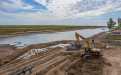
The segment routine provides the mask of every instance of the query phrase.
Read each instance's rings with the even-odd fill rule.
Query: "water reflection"
[[[73,31],[59,32],[56,33],[42,34],[28,35],[24,36],[20,36],[5,38],[0,38],[0,44],[6,44],[15,45],[16,44],[16,46],[20,46],[20,47],[23,46],[23,47],[27,46],[31,44],[37,44],[50,42],[54,41],[67,40],[76,40],[75,36],[75,32],[76,32],[85,37],[87,37],[91,36],[100,32],[107,31],[109,30],[107,29],[98,28],[94,29],[89,29],[77,30]],[[15,42],[20,42],[22,43],[17,45]]]

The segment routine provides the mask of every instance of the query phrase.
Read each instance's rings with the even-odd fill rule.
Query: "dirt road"
[[[104,69],[104,73],[102,74],[107,75],[120,75],[121,73],[121,50],[117,50],[111,49],[109,50],[105,50],[103,53],[103,57],[107,58],[106,59],[106,63],[107,62],[109,66],[106,65],[106,67],[105,65],[103,71]]]

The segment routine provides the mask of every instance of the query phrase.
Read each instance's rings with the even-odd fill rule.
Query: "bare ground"
[[[1,51],[3,51],[5,52],[3,53],[7,55],[4,55],[1,53],[0,54],[4,56],[2,56],[0,58],[0,66],[1,66],[14,60],[23,54],[32,49],[39,49],[51,46],[58,44],[64,43],[63,44],[71,42],[69,40],[67,41],[58,41],[52,42],[41,44],[31,45],[26,47],[22,49],[18,49],[16,50],[14,46],[8,45],[1,45]],[[41,55],[42,56],[47,54],[51,52],[52,51],[56,52],[54,51],[57,49],[61,49],[59,48],[55,48],[50,51],[48,52],[40,52],[40,53],[36,55],[37,56]],[[34,56],[34,57],[35,57],[36,56]]]
[[[14,52],[15,50],[15,46],[14,46],[7,44],[2,44],[4,45],[0,45],[0,57]]]
[[[70,56],[62,56],[62,55],[55,58],[51,60],[37,66],[33,68],[32,69],[32,73],[31,75],[120,75],[121,73],[121,50],[119,49],[112,49],[114,48],[108,49],[104,48],[104,43],[102,42],[100,42],[100,38],[103,38],[104,35],[102,34],[95,38],[95,44],[92,44],[92,47],[99,48],[101,49],[101,52],[102,56],[98,58],[94,58],[94,57],[88,59],[79,57],[81,56],[79,55],[84,52],[84,49],[78,50],[80,51],[75,51],[75,53]],[[22,60],[18,60],[20,61],[14,63],[14,64],[7,67],[1,68],[0,69],[1,70],[0,75],[13,75],[15,73],[28,67],[43,60],[56,54],[67,52],[66,49],[67,48],[56,48],[51,51],[43,53],[41,53],[37,55],[31,57],[27,59]],[[28,70],[25,74],[26,75],[30,75],[29,72]],[[37,47],[40,45],[35,46]],[[23,75],[22,73],[21,75]]]

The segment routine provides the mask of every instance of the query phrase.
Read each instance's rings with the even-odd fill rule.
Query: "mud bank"
[[[17,48],[13,45],[6,44],[2,44],[1,46],[0,44],[0,57],[11,53],[15,51],[16,49]]]
[[[14,60],[18,57],[32,49],[38,49],[45,48],[51,46],[53,46],[59,44],[65,44],[70,42],[72,40],[67,40],[69,41],[58,41],[46,43],[33,45],[28,46],[22,49],[15,49],[17,50],[13,49],[14,50],[10,52],[8,51],[10,53],[6,53],[6,55],[0,57],[0,65],[5,65],[3,64],[9,63],[9,62]],[[8,46],[10,47],[6,47],[3,49],[11,47],[16,48],[13,46]],[[3,48],[3,45],[2,46]],[[5,51],[5,50],[4,49],[4,51]]]

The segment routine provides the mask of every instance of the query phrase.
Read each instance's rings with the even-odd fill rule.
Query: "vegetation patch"
[[[121,35],[112,35],[111,33],[105,36],[108,38],[121,38]]]
[[[115,30],[121,30],[121,27],[113,27],[110,29]]]
[[[11,33],[21,32],[22,34],[22,32],[33,31],[38,31],[51,30],[59,31],[62,30],[68,30],[81,29],[95,28],[99,28],[103,26],[40,26],[30,25],[32,26],[28,25],[8,25],[10,26],[6,25],[0,25],[0,34],[4,34]]]

